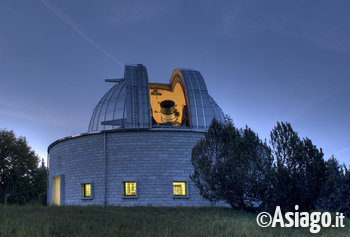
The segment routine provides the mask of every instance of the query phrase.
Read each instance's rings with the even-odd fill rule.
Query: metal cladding
[[[89,125],[88,131],[91,132],[98,131],[107,130],[124,126],[125,122],[126,114],[126,85],[125,80],[113,86],[102,98],[96,106],[93,112]]]
[[[187,69],[175,69],[171,77],[171,81],[179,80],[183,87],[189,104],[190,121],[190,125],[192,129],[201,131],[205,131],[209,127],[211,122],[214,117],[219,121],[224,122],[224,115],[220,107],[216,103],[210,96],[207,89],[205,82],[202,76],[199,71]]]
[[[146,67],[140,64],[136,65],[125,65],[125,76],[124,76],[126,83],[126,109],[127,107],[126,120],[127,122],[125,128],[152,128],[150,113],[151,113],[150,101],[148,76]]]
[[[140,63],[136,65],[125,65],[124,79],[112,80],[107,81],[117,83],[105,94],[95,108],[90,121],[88,132],[92,132],[116,129],[152,129],[152,115],[150,101],[150,86],[146,67]],[[175,69],[170,79],[170,84],[180,83],[183,89],[188,105],[189,125],[188,129],[196,131],[206,131],[214,117],[219,121],[224,122],[224,113],[209,94],[204,80],[199,71],[188,69]]]

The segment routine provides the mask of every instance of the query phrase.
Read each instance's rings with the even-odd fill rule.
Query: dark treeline
[[[47,169],[44,164],[35,153],[28,145],[26,139],[23,137],[16,138],[16,137],[13,131],[0,130],[0,202],[4,203],[5,199],[9,203],[24,204],[30,202],[46,203]]]
[[[230,118],[227,118],[225,124],[220,123],[214,119],[205,136],[192,150],[192,161],[194,172],[191,178],[199,189],[202,196],[214,203],[218,201],[225,201],[236,209],[251,211],[273,211],[277,205],[284,211],[294,211],[295,205],[299,205],[299,210],[306,211],[317,209],[342,212],[346,215],[350,216],[350,171],[345,165],[341,165],[333,156],[325,161],[322,149],[317,148],[309,138],[300,138],[288,122],[278,122],[271,132],[269,145],[261,140],[256,133],[249,128],[239,129],[234,126]]]

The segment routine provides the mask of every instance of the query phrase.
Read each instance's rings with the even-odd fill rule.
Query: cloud
[[[266,31],[277,32],[282,34],[304,39],[324,48],[335,50],[339,52],[346,53],[350,53],[350,44],[348,43],[350,39],[350,15],[345,9],[349,7],[350,3],[344,2],[342,7],[341,1],[337,2],[317,1],[287,1],[273,0],[269,1],[251,0],[235,1],[221,4],[218,7],[207,2],[200,5],[210,14],[216,16],[219,26],[218,31],[222,34],[237,38],[242,37],[257,32]]]
[[[121,67],[124,68],[124,64],[119,60],[112,55],[100,45],[96,42],[90,37],[75,23],[72,20],[53,4],[51,3],[47,0],[41,0],[42,4],[48,9],[51,11],[59,18],[69,26],[81,37],[97,49],[103,53],[108,57],[111,59]]]

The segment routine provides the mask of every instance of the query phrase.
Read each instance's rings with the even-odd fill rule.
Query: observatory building
[[[54,141],[48,148],[49,173],[48,200],[49,205],[116,205],[125,206],[142,205],[165,206],[209,206],[209,202],[201,197],[198,190],[193,184],[189,177],[193,172],[191,161],[191,150],[203,136],[214,117],[220,121],[224,120],[223,112],[209,94],[202,75],[198,71],[186,69],[175,69],[170,78],[169,84],[149,83],[146,67],[140,64],[135,65],[125,65],[124,78],[106,80],[114,85],[100,100],[93,111],[88,128],[88,132]]]

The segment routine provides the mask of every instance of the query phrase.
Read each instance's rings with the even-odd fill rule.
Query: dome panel
[[[126,115],[126,86],[125,79],[112,87],[102,98],[95,108],[89,124],[88,132],[92,132],[104,130],[115,129],[121,127],[125,123]]]

